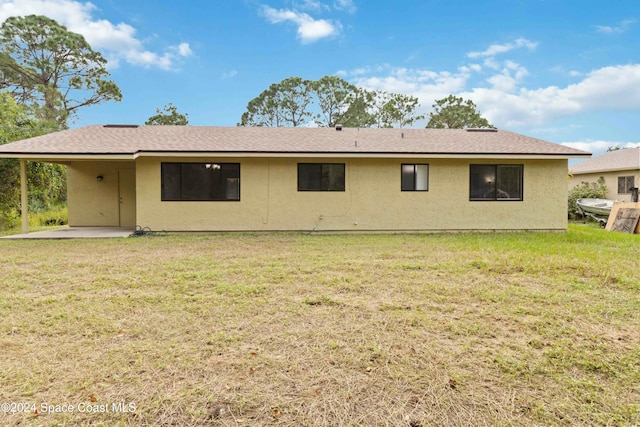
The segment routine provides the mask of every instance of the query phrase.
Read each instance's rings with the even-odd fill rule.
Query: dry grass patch
[[[567,234],[514,233],[510,234],[314,236],[291,234],[247,234],[158,237],[118,240],[32,241],[0,241],[0,355],[0,401],[33,403],[38,411],[7,415],[0,413],[0,423],[11,425],[307,425],[311,426],[548,425],[635,425],[640,423],[640,238],[574,225]],[[41,403],[52,405],[74,404],[73,413],[43,413]],[[134,412],[115,412],[112,403],[135,404]],[[96,407],[98,412],[80,412],[78,404]]]

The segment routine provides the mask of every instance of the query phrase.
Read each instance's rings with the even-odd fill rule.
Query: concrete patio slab
[[[0,239],[73,239],[96,238],[121,238],[128,237],[133,233],[134,229],[129,227],[125,228],[115,227],[68,227],[58,229],[34,232],[26,234],[21,234],[5,236],[0,237]]]

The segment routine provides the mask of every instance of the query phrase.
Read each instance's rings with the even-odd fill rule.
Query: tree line
[[[320,127],[334,127],[337,123],[347,127],[406,127],[425,117],[417,113],[418,99],[412,96],[381,91],[369,91],[358,87],[337,76],[326,76],[315,81],[294,77],[285,78],[281,82],[272,84],[248,103],[246,110],[237,126],[296,127],[314,125]]]
[[[289,77],[271,85],[248,103],[237,126],[286,127],[315,126],[320,127],[333,127],[338,124],[348,127],[379,128],[405,127],[413,125],[426,117],[418,113],[420,106],[418,99],[414,96],[377,90],[367,90],[356,86],[337,76],[325,76],[316,81],[308,80],[298,77]],[[472,101],[451,95],[432,104],[433,111],[429,115],[428,128],[494,128],[480,113]]]

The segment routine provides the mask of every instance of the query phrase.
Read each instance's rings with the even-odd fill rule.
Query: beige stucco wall
[[[67,184],[69,215],[69,226],[119,226],[119,203],[118,170],[135,170],[135,162],[99,162],[79,161],[67,163]],[[103,181],[97,181],[97,176],[103,176]]]
[[[567,225],[567,160],[528,160],[510,161],[435,159],[315,159],[275,158],[235,159],[231,158],[171,158],[143,157],[136,160],[137,224],[155,230],[184,231],[279,230],[355,231],[414,230],[565,230]],[[219,202],[161,202],[161,161],[208,162],[239,162],[241,166],[241,200]],[[469,202],[469,167],[471,163],[503,164],[507,163],[524,164],[524,202]],[[340,163],[346,163],[346,192],[297,192],[297,165],[298,161]],[[429,192],[400,192],[400,167],[402,163],[429,163]],[[95,182],[95,169],[90,174]]]
[[[582,174],[572,176],[569,180],[569,190],[583,182],[597,182],[600,176],[605,177],[605,184],[607,188],[607,192],[605,198],[615,200],[630,202],[631,200],[631,194],[618,194],[618,177],[627,176],[634,176],[635,187],[640,185],[640,171],[636,170],[628,170],[626,171],[602,172],[598,173]]]

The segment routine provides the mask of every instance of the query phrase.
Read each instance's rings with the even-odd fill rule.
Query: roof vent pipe
[[[342,131],[343,127],[342,124],[336,124],[335,127],[336,131]]]

